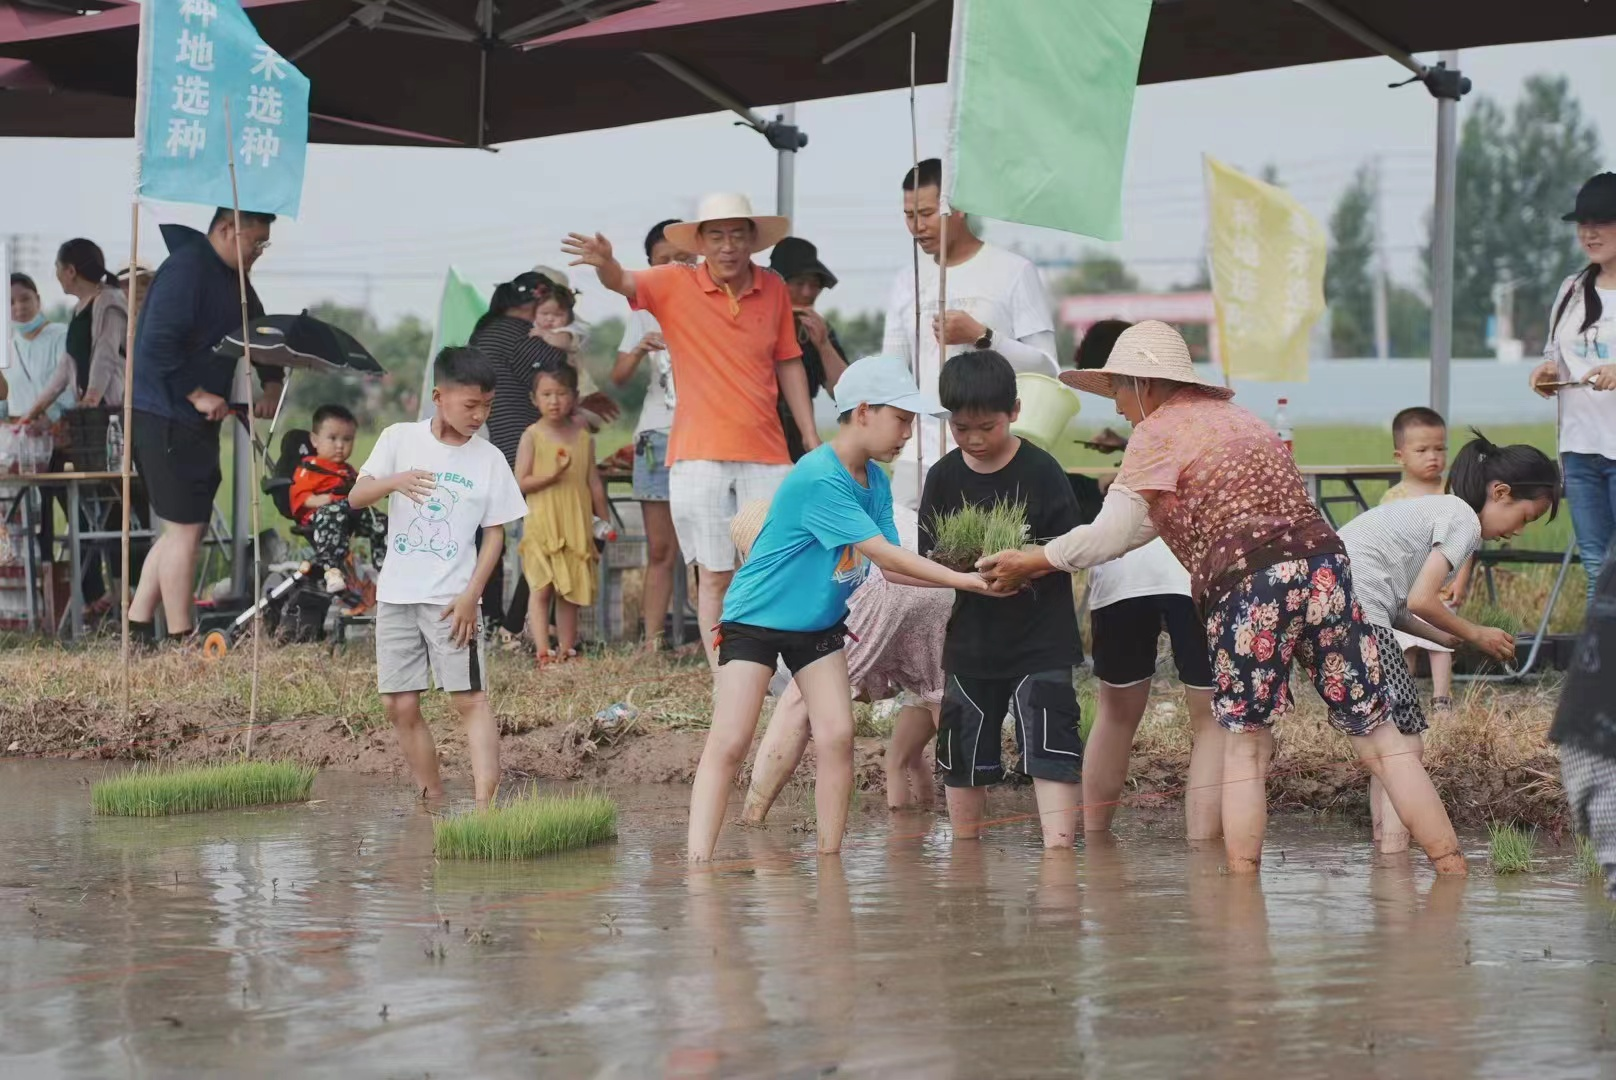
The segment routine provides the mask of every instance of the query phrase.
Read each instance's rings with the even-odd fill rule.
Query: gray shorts
[[[375,630],[379,693],[383,694],[421,692],[429,689],[429,681],[441,690],[452,693],[486,690],[486,658],[480,632],[468,646],[456,645],[452,639],[452,621],[442,617],[444,604],[402,604],[378,603]]]

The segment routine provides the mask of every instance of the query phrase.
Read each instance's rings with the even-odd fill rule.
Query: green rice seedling
[[[1574,864],[1578,878],[1587,881],[1602,881],[1604,876],[1593,842],[1586,836],[1577,836],[1576,841],[1575,860]]]
[[[1532,869],[1535,844],[1535,831],[1527,831],[1511,825],[1494,822],[1489,826],[1491,863],[1496,874],[1526,873]]]
[[[535,791],[489,809],[439,818],[434,823],[435,853],[440,858],[487,860],[523,859],[561,852],[615,838],[617,811],[616,803],[599,793],[561,794],[541,794]]]
[[[1465,617],[1481,625],[1501,629],[1511,634],[1519,635],[1525,629],[1522,620],[1516,612],[1497,605],[1482,602],[1470,606]]]
[[[288,762],[260,761],[238,761],[225,764],[171,769],[139,770],[94,784],[91,795],[95,814],[146,817],[307,800],[317,769]]]
[[[933,550],[930,557],[955,569],[970,570],[983,555],[1023,546],[1027,539],[1028,526],[1024,502],[1000,500],[991,506],[966,505],[950,514],[934,516],[932,524]]]

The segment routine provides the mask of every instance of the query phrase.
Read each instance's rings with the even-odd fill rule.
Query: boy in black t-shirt
[[[1082,748],[1072,667],[1080,661],[1081,649],[1070,575],[1056,574],[1035,580],[1020,594],[1002,599],[957,593],[944,644],[945,693],[937,742],[937,763],[943,775],[955,838],[976,838],[986,807],[985,787],[1003,779],[1001,727],[1007,711],[1013,721],[1020,754],[1019,771],[1033,778],[1045,847],[1073,847],[1078,828]],[[1052,456],[1009,431],[1019,411],[1014,369],[997,352],[982,350],[955,355],[941,369],[939,392],[957,448],[938,461],[928,474],[920,507],[921,552],[931,551],[933,522],[967,504],[990,505],[1001,500],[1025,504],[1033,542],[1061,535],[1079,524],[1077,504],[1065,472]]]

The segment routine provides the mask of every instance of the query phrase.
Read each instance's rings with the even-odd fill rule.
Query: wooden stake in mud
[[[127,727],[131,713],[131,639],[130,616],[131,592],[131,498],[132,426],[136,319],[133,314],[137,308],[138,288],[139,200],[137,195],[131,206],[131,240],[127,302],[129,313],[126,331],[120,465],[121,483],[121,583],[120,588],[122,675],[122,720]]]
[[[246,425],[248,429],[249,454],[256,454],[257,441],[254,426],[254,397],[252,381],[250,318],[235,158],[230,103],[226,97],[223,109],[231,189],[238,285],[242,317],[243,365],[247,395]],[[253,605],[253,610],[249,712],[245,756],[251,757],[259,698],[260,648],[262,633],[262,606],[258,602],[261,585],[260,503],[258,485],[252,484],[250,500],[250,524],[253,534],[252,554],[253,570],[248,602]],[[257,474],[260,463],[254,462],[253,475]]]
[[[912,31],[910,45],[910,88],[909,101],[911,125],[913,167],[910,188],[917,203],[916,222],[918,222],[918,204],[920,156],[916,99],[917,71],[917,34]],[[919,240],[912,236],[914,319],[914,375],[917,386],[924,387],[922,376],[922,328],[920,258]],[[918,432],[916,438],[917,460],[917,492],[923,490],[925,474],[925,456],[923,432]]]

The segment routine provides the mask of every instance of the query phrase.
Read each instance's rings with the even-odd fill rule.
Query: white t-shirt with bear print
[[[399,493],[390,495],[387,553],[377,585],[377,600],[393,604],[449,604],[470,585],[477,557],[476,530],[520,520],[527,512],[524,498],[501,452],[488,440],[474,438],[457,447],[443,443],[432,432],[432,419],[391,425],[382,432],[360,474],[381,479],[409,469],[436,473],[439,484],[431,497],[419,504]]]

